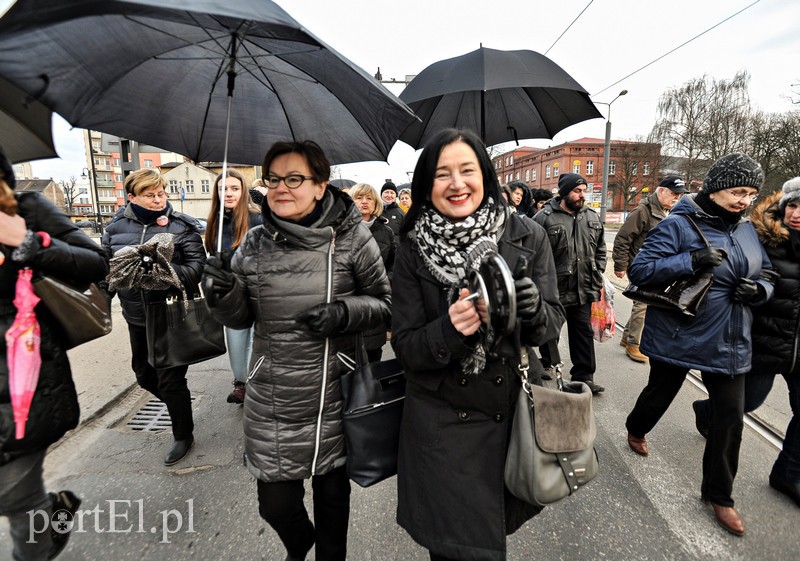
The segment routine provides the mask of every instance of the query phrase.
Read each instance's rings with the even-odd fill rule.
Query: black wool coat
[[[5,260],[0,269],[0,364],[0,465],[21,456],[43,450],[63,436],[65,432],[77,426],[80,412],[77,396],[66,351],[63,344],[64,335],[60,326],[41,301],[34,310],[41,329],[40,352],[42,362],[23,440],[17,440],[8,383],[7,347],[4,335],[13,323],[17,311],[12,302],[19,269],[29,266],[35,274],[40,273],[77,286],[83,286],[102,280],[107,272],[107,263],[99,245],[76,227],[63,212],[38,193],[19,193],[17,197],[19,215],[25,219],[27,228],[33,232],[46,231],[51,237],[51,246],[37,250],[29,262],[17,263],[11,259],[11,249],[0,245]]]
[[[448,316],[448,289],[430,274],[413,240],[411,236],[401,243],[395,265],[393,281],[392,346],[408,377],[399,453],[397,521],[419,544],[440,555],[467,561],[500,561],[506,558],[506,535],[513,532],[541,510],[510,495],[504,485],[504,467],[515,402],[521,385],[516,366],[518,359],[517,344],[511,339],[505,339],[488,359],[486,369],[480,375],[468,375],[461,370],[460,361],[472,348],[473,342],[456,331]],[[522,330],[523,343],[536,345],[556,337],[564,321],[564,312],[559,302],[553,258],[545,231],[530,219],[512,214],[498,244],[500,253],[514,272],[523,255],[527,260],[526,274],[536,282],[542,297],[542,305],[535,319]]]

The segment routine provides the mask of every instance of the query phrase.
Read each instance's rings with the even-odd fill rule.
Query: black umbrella
[[[467,128],[479,134],[487,146],[521,138],[550,138],[563,129],[578,122],[602,116],[590,99],[588,93],[565,71],[545,56],[529,50],[503,51],[481,47],[477,50],[461,56],[437,62],[426,68],[413,79],[399,97],[409,105],[421,120],[412,124],[401,134],[400,139],[415,148],[421,148],[431,136],[446,127]]]
[[[400,133],[414,118],[410,110],[372,77],[321,42],[271,0],[18,0],[0,21],[0,72],[25,91],[39,93],[39,99],[75,126],[105,132],[183,154],[196,161],[222,161],[224,177],[228,159],[247,164],[260,163],[268,147],[276,141],[314,139],[334,163],[385,159]],[[223,219],[219,219],[221,245]]]
[[[328,182],[329,185],[342,189],[349,188],[356,185],[356,181],[348,179],[333,179]]]
[[[371,76],[322,42],[270,0],[18,0],[0,20],[0,73],[28,93],[41,93],[39,100],[76,127],[105,132],[182,154],[196,161],[234,161],[250,164],[260,164],[269,145],[277,140],[314,139],[334,163],[385,159],[400,133],[414,118],[409,109]]]
[[[52,112],[30,96],[0,76],[0,145],[11,162],[16,163],[48,158],[54,158],[58,157],[53,145],[52,132]]]

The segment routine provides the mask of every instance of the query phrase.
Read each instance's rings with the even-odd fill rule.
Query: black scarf
[[[712,200],[710,199],[709,194],[703,191],[699,191],[694,200],[704,211],[713,216],[719,217],[727,224],[732,225],[736,224],[741,220],[747,209],[739,212],[735,212],[729,211],[717,204]]]
[[[168,201],[165,208],[157,211],[149,210],[130,201],[131,208],[138,219],[144,224],[148,225],[153,223],[161,216],[168,214],[172,208]]]
[[[468,271],[477,270],[483,258],[488,254],[497,251],[497,242],[503,233],[507,217],[506,208],[495,206],[493,199],[489,198],[485,204],[470,216],[462,220],[454,221],[442,215],[431,206],[426,206],[414,226],[417,249],[428,269],[434,277],[448,287],[448,302],[454,302],[460,289],[466,286]],[[486,348],[492,345],[494,336],[489,325],[481,335],[481,339],[471,354],[464,357],[461,362],[462,367],[467,374],[479,374],[484,369],[486,360]]]

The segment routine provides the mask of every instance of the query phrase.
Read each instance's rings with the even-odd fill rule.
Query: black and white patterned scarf
[[[485,256],[498,250],[497,241],[503,233],[507,217],[507,208],[495,206],[493,199],[489,198],[487,203],[467,218],[459,221],[454,221],[442,215],[432,207],[427,207],[420,216],[415,224],[416,245],[428,269],[434,277],[448,287],[448,302],[454,302],[460,289],[467,285],[468,272],[479,268],[481,261]],[[486,349],[491,346],[494,337],[491,326],[483,326],[480,333],[482,339],[475,347],[474,351],[462,359],[461,364],[466,373],[476,375],[483,371],[486,361]]]

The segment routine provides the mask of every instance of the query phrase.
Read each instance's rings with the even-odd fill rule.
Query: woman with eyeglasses
[[[237,329],[255,328],[250,372],[244,404],[245,451],[248,468],[257,480],[259,513],[277,533],[287,551],[287,560],[303,560],[314,545],[316,560],[346,560],[351,488],[345,468],[346,453],[342,428],[342,403],[340,379],[346,368],[336,355],[340,352],[353,356],[356,334],[388,323],[390,315],[390,287],[378,247],[353,200],[336,189],[327,189],[331,166],[321,148],[312,141],[275,143],[264,158],[263,172],[268,191],[262,210],[263,227],[250,230],[234,254],[229,271],[217,257],[209,258],[203,281],[217,295],[211,312],[226,326]],[[303,503],[305,479],[312,480],[314,521],[313,525]]]
[[[652,229],[627,272],[631,282],[642,287],[662,287],[703,268],[713,270],[713,282],[695,318],[652,306],[647,307],[641,350],[650,360],[650,376],[626,422],[628,446],[637,454],[647,457],[649,450],[645,435],[652,430],[671,404],[681,387],[689,369],[699,370],[709,395],[710,405],[709,428],[703,459],[703,474],[700,492],[701,500],[712,507],[717,523],[730,534],[744,535],[745,527],[732,498],[733,483],[736,476],[743,425],[745,374],[751,369],[753,306],[763,305],[773,294],[773,286],[761,274],[772,267],[752,224],[744,218],[745,212],[758,194],[764,179],[761,166],[746,154],[732,153],[719,159],[710,167],[699,193],[685,196],[676,203],[668,216]],[[708,247],[691,224],[692,219],[708,240]]]
[[[228,169],[222,198],[223,212],[222,241],[223,261],[229,262],[232,255],[242,242],[248,230],[262,224],[261,209],[251,198],[243,176],[237,170]],[[226,399],[228,403],[242,404],[244,400],[249,363],[252,347],[252,328],[240,330],[225,327],[225,336],[228,356],[233,378],[233,389]],[[220,205],[220,189],[222,181],[222,173],[215,178],[211,209],[208,217],[204,240],[206,250],[210,254],[216,253],[218,244]]]
[[[173,210],[166,192],[167,182],[158,170],[145,168],[131,173],[123,182],[129,202],[122,212],[117,213],[106,228],[101,244],[109,259],[125,247],[142,245],[157,234],[170,234],[174,243],[174,253],[171,264],[190,299],[199,293],[198,285],[205,260],[205,253],[197,219]],[[194,443],[191,398],[186,379],[187,365],[158,370],[149,364],[148,359],[145,307],[145,302],[163,302],[167,297],[181,295],[177,290],[146,290],[134,287],[120,289],[118,293],[124,318],[127,322],[132,354],[132,367],[139,385],[165,403],[170,416],[174,442],[164,459],[165,466],[173,465],[185,457]]]

